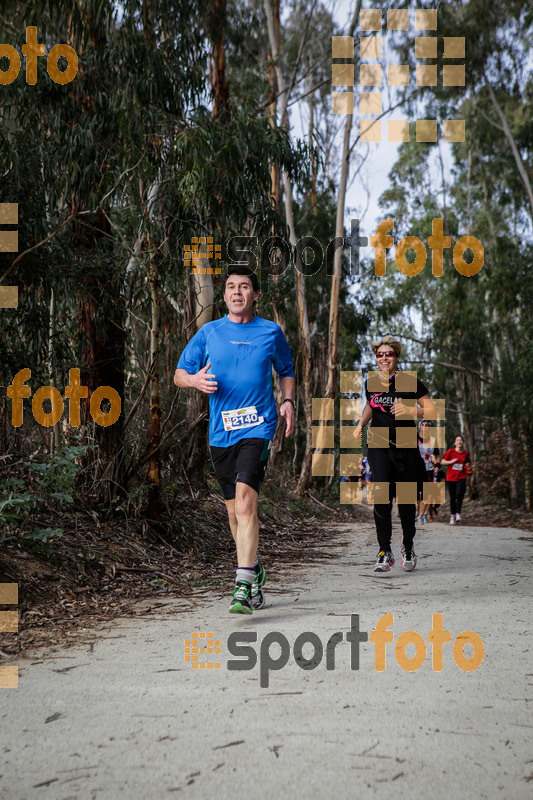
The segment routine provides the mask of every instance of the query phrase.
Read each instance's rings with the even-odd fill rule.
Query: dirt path
[[[531,642],[531,533],[510,529],[428,525],[417,534],[418,569],[407,575],[399,567],[399,530],[395,529],[393,547],[398,563],[387,576],[377,577],[371,570],[377,549],[371,524],[349,526],[352,540],[329,565],[305,569],[301,564],[281,582],[269,575],[267,608],[246,618],[227,615],[228,597],[188,604],[178,602],[148,611],[141,618],[120,620],[86,633],[83,641],[70,648],[49,650],[19,661],[20,681],[18,690],[1,690],[3,762],[0,768],[0,796],[16,800],[144,799],[174,794],[195,798],[353,798],[530,798],[533,781],[533,664]],[[345,639],[358,614],[361,631],[370,633],[384,614],[392,614],[394,642],[385,644],[385,670],[375,671],[376,646],[371,640],[359,643],[359,669],[352,668],[358,645]],[[221,669],[194,669],[184,659],[184,640],[192,641],[192,632],[211,632],[221,643],[221,653],[198,658],[221,663]],[[474,671],[464,671],[454,662],[453,643],[462,631],[474,631],[483,642],[484,660]],[[428,634],[434,613],[441,613],[452,642],[443,645],[443,670],[434,672]],[[414,630],[421,662],[416,672],[402,669],[395,655],[399,635]],[[228,636],[248,634],[256,636],[246,660],[242,652],[237,669],[229,669]],[[480,656],[479,638],[464,647],[464,659]],[[294,657],[298,637],[307,631],[310,640]],[[287,664],[281,669],[273,669],[281,653]],[[407,645],[405,658],[415,655],[415,645]],[[454,649],[459,660],[463,651],[461,639]]]

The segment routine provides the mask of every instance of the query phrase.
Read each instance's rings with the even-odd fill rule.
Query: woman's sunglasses
[[[387,357],[392,358],[397,356],[396,352],[392,350],[388,350],[390,351],[386,351],[378,352],[376,355],[377,358],[383,358]]]

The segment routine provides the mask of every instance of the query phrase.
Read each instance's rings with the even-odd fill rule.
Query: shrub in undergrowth
[[[79,462],[88,449],[87,446],[67,445],[43,462],[26,462],[20,469],[21,477],[7,477],[0,483],[0,543],[16,540],[26,547],[38,552],[49,553],[52,548],[53,540],[62,536],[64,532],[62,528],[41,527],[33,518],[53,507],[65,508],[74,503],[74,486],[76,478],[81,468]]]
[[[511,456],[509,450],[507,438],[503,430],[498,429],[489,436],[484,450],[476,461],[475,470],[477,487],[481,496],[488,498],[504,499],[509,503],[511,498],[511,476],[515,479],[519,497],[523,488],[523,465],[520,459],[521,449],[519,443],[515,441],[511,441]]]

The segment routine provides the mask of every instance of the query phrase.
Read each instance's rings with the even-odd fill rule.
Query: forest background
[[[19,254],[0,253],[0,284],[18,286],[18,308],[0,310],[0,384],[7,387],[20,369],[30,368],[32,397],[40,386],[55,386],[63,396],[71,368],[78,368],[89,393],[79,426],[68,425],[68,404],[61,420],[50,428],[37,424],[25,399],[23,425],[12,426],[10,399],[0,397],[0,517],[4,548],[26,549],[52,561],[63,533],[56,514],[74,507],[112,519],[142,520],[144,531],[166,524],[174,543],[194,536],[187,509],[209,519],[212,507],[202,503],[216,492],[207,451],[207,398],[175,388],[172,379],[180,352],[200,325],[225,313],[218,274],[195,275],[183,256],[193,237],[210,236],[221,246],[221,259],[202,257],[198,266],[226,271],[228,241],[234,236],[258,237],[257,267],[262,287],[257,313],[281,324],[293,352],[297,381],[297,433],[286,442],[278,429],[269,480],[284,497],[320,497],[323,504],[339,505],[339,477],[312,476],[312,398],[339,398],[339,372],[373,368],[370,344],[378,334],[391,333],[404,341],[403,368],[416,370],[434,397],[446,398],[447,447],[461,430],[475,465],[471,495],[532,510],[533,434],[529,373],[533,362],[532,271],[533,187],[532,63],[533,7],[519,0],[381,4],[384,16],[388,8],[438,8],[438,36],[466,37],[466,87],[410,87],[384,94],[384,115],[411,119],[411,140],[401,144],[380,203],[382,218],[393,217],[395,242],[409,233],[427,242],[433,218],[441,218],[453,242],[467,233],[484,243],[485,264],[477,275],[465,278],[453,266],[450,250],[445,251],[443,277],[432,277],[430,263],[414,278],[397,271],[390,251],[386,277],[375,277],[371,249],[362,250],[361,269],[352,274],[349,248],[327,249],[334,237],[350,238],[350,217],[359,217],[367,200],[362,187],[357,209],[346,207],[347,187],[364,183],[365,164],[381,145],[361,142],[358,115],[334,115],[331,106],[331,36],[358,35],[359,1],[347,5],[344,25],[324,2],[232,0],[83,0],[71,2],[3,0],[0,39],[21,51],[27,26],[35,25],[48,53],[54,44],[69,43],[79,56],[78,75],[64,86],[49,79],[45,58],[39,58],[36,85],[26,83],[24,57],[18,79],[0,87],[0,203],[18,203]],[[466,141],[453,144],[415,142],[413,119],[466,119]],[[89,397],[100,386],[111,386],[122,399],[122,414],[112,426],[97,426],[89,412]],[[293,247],[302,236],[315,236],[327,254],[323,268],[313,275],[311,252]],[[396,63],[415,65],[412,27],[395,38]],[[292,249],[293,263],[283,272],[274,264]]]

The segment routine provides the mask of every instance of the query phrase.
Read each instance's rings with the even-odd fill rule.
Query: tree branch
[[[414,364],[430,364],[469,373],[474,375],[478,377],[482,382],[491,383],[492,379],[483,377],[481,373],[471,368],[456,364],[452,364],[447,362],[437,361],[419,360],[421,361],[413,360],[408,360],[407,363]]]
[[[526,168],[523,162],[515,142],[506,117],[500,105],[499,104],[492,86],[485,76],[485,83],[487,87],[494,107],[499,117],[502,124],[504,133],[512,152],[521,180],[527,193],[531,209],[532,216],[533,218],[533,189],[527,173]]]
[[[0,277],[0,284],[6,278],[9,273],[13,270],[16,265],[23,257],[47,242],[55,236],[68,222],[74,218],[75,214],[70,214],[59,226],[59,227],[45,238],[31,247],[19,254],[14,260],[9,268]]]
[[[152,376],[152,372],[155,361],[155,357],[146,373],[146,377],[140,393],[138,397],[134,403],[124,423],[124,431],[128,425],[135,414],[145,394],[151,378]]]

